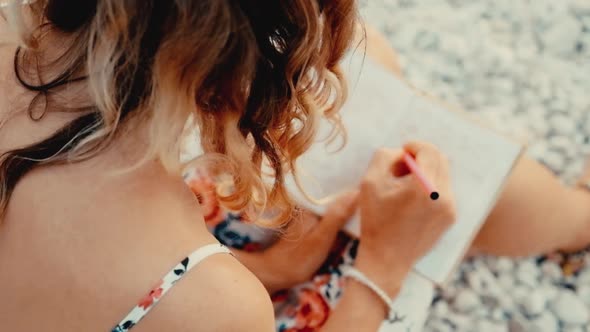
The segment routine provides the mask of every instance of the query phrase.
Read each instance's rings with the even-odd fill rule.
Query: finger
[[[414,141],[405,144],[404,149],[414,157],[416,162],[422,171],[433,180],[436,180],[445,175],[447,175],[442,173],[447,169],[446,164],[446,159],[439,149],[432,144],[425,142]]]
[[[327,207],[326,212],[317,225],[313,230],[311,235],[317,237],[333,238],[342,228],[349,219],[353,216],[357,209],[359,195],[358,191],[346,193],[336,199]]]
[[[396,149],[380,148],[375,152],[367,170],[366,174],[366,178],[377,181],[383,181],[383,180],[393,176],[393,169],[394,165],[398,163],[403,157],[404,151],[400,149]]]
[[[342,224],[351,218],[357,209],[358,204],[359,191],[352,191],[344,194],[337,198],[327,207],[326,212],[323,217],[321,223],[325,220],[334,221],[340,222]]]
[[[425,174],[428,179],[432,181],[439,191],[446,192],[450,192],[450,179],[449,164],[446,157],[437,147],[430,143],[414,141],[405,144],[404,149],[415,157],[416,162],[420,167],[420,168]]]

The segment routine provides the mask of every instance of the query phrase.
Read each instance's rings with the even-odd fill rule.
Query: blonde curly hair
[[[294,163],[312,144],[319,118],[326,117],[333,122],[337,132],[340,125],[337,112],[346,96],[346,87],[338,64],[352,41],[357,12],[354,0],[292,0],[286,1],[218,0],[36,0],[24,9],[13,1],[2,12],[19,38],[20,46],[14,57],[15,73],[23,86],[38,93],[29,106],[29,116],[39,122],[45,113],[62,108],[52,95],[71,84],[88,84],[92,104],[79,107],[80,116],[44,140],[23,148],[4,153],[0,160],[0,210],[4,211],[17,182],[33,168],[46,165],[75,162],[93,157],[111,143],[116,136],[134,130],[147,129],[149,140],[145,160],[158,158],[170,173],[182,170],[179,155],[186,132],[187,119],[192,118],[199,129],[201,145],[209,158],[225,160],[220,165],[229,166],[233,179],[232,190],[219,194],[221,202],[230,209],[251,211],[255,215],[269,205],[281,213],[274,220],[284,221],[292,213],[293,205],[284,186],[285,175],[294,169]],[[49,63],[44,58],[43,39],[56,32],[65,41],[63,52]],[[270,184],[263,180],[265,165],[269,166],[272,180]]]

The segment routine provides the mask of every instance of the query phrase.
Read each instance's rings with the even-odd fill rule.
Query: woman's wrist
[[[386,292],[393,299],[398,293],[411,267],[401,261],[397,262],[394,260],[385,259],[383,255],[378,254],[368,250],[364,250],[360,247],[355,263],[355,267],[364,274]]]

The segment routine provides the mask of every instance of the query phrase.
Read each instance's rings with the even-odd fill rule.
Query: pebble
[[[507,291],[512,289],[514,285],[515,281],[515,278],[511,275],[507,273],[504,273],[499,276],[497,280],[498,280],[498,284],[505,290]]]
[[[439,317],[443,317],[446,316],[449,311],[448,305],[444,300],[443,302],[442,300],[435,303],[433,308],[432,309],[433,314]]]
[[[580,284],[576,292],[581,300],[590,308],[590,284]]]
[[[438,320],[433,320],[429,321],[427,326],[428,330],[438,332],[452,332],[454,331],[452,327],[444,321],[436,319]],[[387,332],[385,331],[378,331],[381,332]]]
[[[559,323],[555,316],[548,312],[544,312],[539,316],[531,320],[529,326],[529,332],[559,332]]]
[[[577,281],[579,284],[583,284],[590,285],[590,265],[589,265],[580,272],[578,276]]]
[[[563,154],[553,151],[548,151],[541,157],[543,162],[551,169],[555,171],[557,171],[561,169],[565,166],[565,159],[563,155]]]
[[[454,299],[453,306],[458,312],[463,313],[467,313],[472,311],[480,305],[481,303],[479,296],[473,291],[469,289],[461,289],[458,293]]]
[[[497,259],[496,258],[495,263],[491,264],[494,271],[494,272],[499,273],[506,272],[510,272],[512,271],[514,267],[514,262],[510,259],[505,257],[501,257]]]
[[[457,327],[457,330],[461,331],[469,328],[473,326],[473,320],[471,316],[464,315],[451,312],[446,316],[447,320]]]
[[[548,301],[551,301],[555,299],[559,294],[559,289],[554,285],[556,284],[548,284],[547,283],[540,285],[539,288],[543,293]]]
[[[567,181],[575,179],[590,152],[590,113],[590,61],[585,61],[590,55],[590,0],[536,0],[532,1],[444,0],[435,3],[428,0],[364,0],[373,8],[366,20],[377,26],[386,27],[390,40],[399,52],[406,78],[417,87],[469,111],[472,115],[511,137],[524,138],[530,147],[528,154],[542,161]],[[450,287],[442,291],[443,299],[434,304],[425,332],[459,332],[490,331],[556,332],[560,331],[581,332],[584,324],[590,326],[588,319],[590,304],[590,254],[586,254],[588,269],[566,278],[557,264],[547,261],[538,264],[530,259],[516,260],[508,258],[475,258],[463,264],[461,272],[454,276]],[[565,286],[575,288],[575,292],[563,294]]]
[[[500,307],[495,307],[491,312],[489,317],[493,320],[496,321],[505,321],[506,319],[506,314],[504,310]]]
[[[534,290],[526,296],[521,302],[523,308],[526,315],[530,317],[532,316],[536,316],[540,314],[545,310],[547,303],[547,298],[541,290]]]
[[[475,330],[479,332],[508,332],[508,327],[506,323],[491,322],[486,320],[480,320],[476,322],[475,326]]]
[[[576,326],[566,326],[560,331],[563,332],[586,332],[586,330],[584,327]]]
[[[572,291],[566,290],[561,290],[557,298],[550,303],[551,308],[560,321],[567,325],[582,325],[587,324],[590,318],[588,309],[585,305]]]
[[[478,270],[472,270],[474,271],[469,271],[466,276],[467,281],[469,286],[475,291],[479,293],[480,293],[484,292],[487,288],[485,283],[480,274]]]
[[[539,283],[538,278],[536,274],[538,273],[538,270],[536,271],[537,273],[531,273],[530,271],[520,270],[516,272],[516,276],[517,280],[522,284],[529,287],[530,288],[535,288],[538,284]]]
[[[547,154],[549,150],[549,145],[545,142],[539,142],[532,144],[528,147],[527,152],[528,155],[535,159],[540,159],[544,158]]]
[[[568,156],[573,154],[574,149],[574,145],[572,141],[569,137],[562,135],[558,135],[551,137],[549,140],[549,144],[552,149],[560,151],[564,153]]]
[[[576,129],[576,124],[573,119],[569,117],[562,114],[553,115],[549,120],[553,128],[557,134],[566,135],[570,135],[574,133]]]
[[[542,277],[546,278],[553,282],[560,280],[563,276],[563,274],[561,268],[555,263],[550,261],[546,261],[542,263],[541,267]]]
[[[527,286],[518,285],[514,287],[513,288],[509,293],[512,297],[517,303],[521,303],[531,292],[531,288],[530,290]]]
[[[570,19],[556,24],[552,25],[550,29],[541,35],[541,37],[546,47],[550,48],[554,52],[558,54],[565,55],[574,51],[578,36],[581,30],[580,25]]]
[[[508,328],[509,332],[528,332],[527,329],[527,322],[523,319],[516,318],[512,318],[508,323]]]

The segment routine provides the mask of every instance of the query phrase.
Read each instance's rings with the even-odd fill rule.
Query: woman
[[[318,1],[266,2],[263,9],[257,3],[213,0],[188,1],[40,0],[26,6],[11,4],[0,31],[18,39],[0,49],[2,124],[0,177],[2,182],[0,238],[0,277],[3,299],[0,305],[0,319],[5,330],[38,331],[103,330],[126,331],[143,319],[134,331],[273,331],[274,327],[272,307],[263,285],[208,233],[198,201],[182,182],[178,157],[187,119],[194,118],[200,129],[200,141],[207,154],[201,161],[212,174],[231,173],[233,178],[231,191],[218,194],[225,207],[246,212],[247,219],[254,220],[267,205],[277,208],[272,223],[279,226],[292,212],[281,180],[291,163],[306,150],[313,136],[315,119],[322,114],[337,122],[336,111],[343,98],[343,83],[337,65],[351,42],[355,19],[354,1]],[[453,220],[453,204],[444,157],[429,144],[413,143],[405,147],[432,178],[447,199],[431,204],[413,193],[420,189],[411,176],[394,177],[391,170],[400,160],[400,151],[382,150],[376,154],[362,185],[359,202],[364,228],[355,266],[392,297],[415,260],[427,250]],[[387,307],[368,287],[352,281],[321,331],[374,331],[385,316]],[[272,189],[266,190],[261,177],[261,160],[268,160],[274,172]],[[343,199],[344,212],[353,210],[355,194]],[[338,211],[333,220],[344,220]]]
[[[356,19],[353,1],[273,1],[261,8],[257,3],[228,1],[119,1],[39,0],[27,6],[12,4],[4,11],[3,35],[19,39],[1,48],[3,126],[1,132],[2,222],[0,228],[0,275],[3,297],[0,307],[0,318],[4,330],[37,331],[127,331],[141,320],[138,331],[274,331],[272,306],[262,284],[207,232],[197,200],[181,180],[177,158],[186,122],[190,116],[199,124],[202,145],[207,152],[224,155],[218,159],[204,157],[203,164],[232,165],[233,189],[221,198],[226,206],[247,211],[252,220],[266,204],[280,208],[275,225],[292,212],[282,184],[283,170],[306,149],[313,136],[314,119],[323,114],[336,120],[335,113],[344,91],[337,64],[348,47]],[[367,244],[360,245],[357,267],[394,297],[405,272],[453,220],[451,196],[424,209],[422,197],[411,195],[418,187],[408,176],[396,181],[389,171],[401,152],[385,150],[378,153],[367,175],[361,202]],[[324,331],[374,330],[385,316],[385,304],[364,285],[352,283]],[[429,145],[415,144],[407,147],[429,173],[446,166],[440,154]],[[275,174],[274,186],[267,193],[261,183],[260,160],[268,159]],[[400,236],[423,229],[419,246],[401,241],[393,245],[385,234]],[[383,230],[384,213],[399,200],[409,204],[389,216],[400,221]],[[443,190],[449,182],[445,171],[433,179]],[[376,308],[360,317],[358,306]],[[420,219],[428,220],[427,224],[412,222]]]

